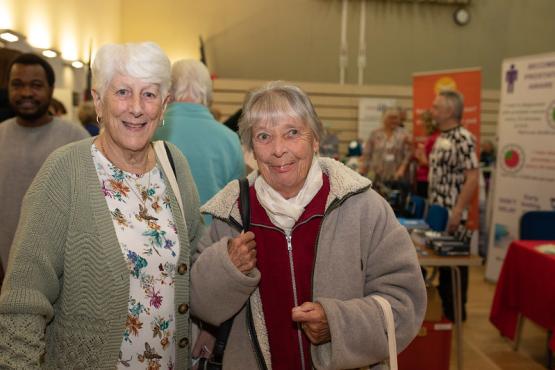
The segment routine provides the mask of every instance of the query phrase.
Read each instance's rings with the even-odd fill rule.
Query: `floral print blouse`
[[[367,162],[369,169],[374,180],[383,182],[395,180],[395,174],[401,165],[408,165],[412,153],[410,136],[403,128],[396,128],[389,139],[383,128],[378,128],[371,133],[364,147],[363,159]]]
[[[111,163],[93,144],[91,150],[96,169],[107,204],[112,217],[117,237],[130,274],[130,288],[126,326],[123,336],[118,364],[118,369],[173,369],[175,365],[176,328],[174,298],[174,279],[179,250],[179,241],[161,171],[156,166],[149,172],[142,175],[132,174],[121,170]]]

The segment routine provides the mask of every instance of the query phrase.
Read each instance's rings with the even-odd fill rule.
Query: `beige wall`
[[[340,33],[341,1],[337,0],[40,0],[0,0],[0,28],[10,28],[25,34],[35,46],[51,46],[71,57],[87,60],[89,40],[93,40],[93,50],[107,42],[153,40],[165,49],[172,60],[189,57],[198,58],[198,36],[203,35],[209,66],[218,77],[262,80],[281,79],[299,81],[338,82],[338,56]],[[453,6],[370,0],[367,4],[367,66],[364,84],[410,85],[413,72],[480,66],[483,71],[483,87],[489,89],[499,88],[500,64],[503,58],[555,50],[553,39],[555,24],[551,18],[555,11],[555,0],[476,0],[471,2],[470,11],[473,20],[465,27],[456,26],[452,20]],[[350,0],[348,33],[349,51],[347,83],[355,83],[357,78],[357,54],[360,1]]]
[[[158,42],[168,53],[171,59],[198,56],[198,35],[202,34],[205,39],[209,65],[218,77],[249,79],[283,79],[301,81],[335,82],[339,81],[338,58],[340,34],[341,0],[159,0],[155,2],[142,0],[122,0],[122,37],[124,41],[152,40]],[[385,84],[410,85],[412,72],[482,66],[484,88],[498,88],[500,76],[499,68],[503,58],[551,51],[555,50],[553,39],[555,27],[552,17],[555,12],[555,0],[474,0],[470,5],[471,23],[464,27],[458,27],[452,20],[453,6],[430,4],[413,4],[394,1],[367,1],[367,47],[368,65],[365,75],[365,84]],[[351,0],[349,7],[349,22],[348,34],[349,52],[348,83],[356,83],[360,1]]]
[[[35,46],[54,47],[70,58],[88,59],[89,40],[93,40],[93,51],[106,42],[151,40],[161,44],[172,60],[199,56],[198,36],[203,35],[209,66],[218,77],[225,78],[335,82],[339,81],[338,60],[341,1],[337,0],[127,0],[0,0],[0,28],[10,28],[25,34]],[[367,68],[365,74],[365,84],[410,85],[412,72],[482,66],[484,88],[498,88],[500,76],[499,68],[503,58],[515,56],[554,51],[555,22],[551,18],[555,11],[555,0],[477,0],[470,2],[471,23],[464,27],[456,26],[452,20],[453,6],[445,5],[369,0],[367,4]],[[349,60],[346,83],[356,83],[360,1],[349,0],[348,32]]]
[[[108,42],[116,42],[120,40],[121,0],[0,0],[0,28],[6,28],[14,30],[26,36],[29,44],[34,47],[47,48],[53,48],[61,52],[64,58],[72,60],[79,59],[87,61],[89,57],[89,45],[92,40],[93,52],[101,45]]]

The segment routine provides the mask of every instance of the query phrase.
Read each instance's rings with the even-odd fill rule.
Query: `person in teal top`
[[[158,128],[155,135],[156,139],[169,141],[177,146],[184,154],[189,162],[193,177],[197,187],[202,205],[206,202],[228,183],[245,175],[245,166],[242,149],[237,134],[214,119],[208,108],[211,102],[212,92],[212,83],[208,69],[201,62],[194,60],[179,60],[172,65],[172,82],[171,93],[173,101],[167,108],[164,118],[165,124]],[[211,223],[211,217],[205,216],[205,223]]]

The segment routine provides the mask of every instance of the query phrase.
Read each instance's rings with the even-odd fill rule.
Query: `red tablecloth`
[[[490,314],[490,320],[500,331],[502,335],[514,340],[518,315],[521,314],[544,328],[555,331],[555,256],[539,252],[535,247],[545,244],[555,244],[555,241],[514,241],[509,248],[502,266]],[[555,351],[555,335],[553,335],[549,344],[551,351]]]

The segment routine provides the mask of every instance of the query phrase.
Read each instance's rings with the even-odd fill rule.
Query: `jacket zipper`
[[[297,290],[295,275],[293,255],[293,248],[291,240],[291,233],[286,233],[287,248],[288,252],[291,280],[292,278],[292,284],[294,304],[295,307],[299,306]],[[302,334],[301,325],[297,322],[297,335],[300,353],[301,359],[301,369],[305,370],[305,357],[304,350],[302,342]]]
[[[319,240],[323,224],[327,216],[335,209],[346,200],[352,196],[365,191],[368,190],[368,187],[364,187],[364,188],[358,191],[350,193],[345,196],[341,199],[335,199],[328,207],[325,211],[321,221],[317,236],[315,241],[313,263],[312,261],[311,281],[311,285],[310,290],[311,294],[310,297],[310,301],[314,302],[314,294],[313,296],[314,288],[314,274],[317,256],[318,250]],[[316,367],[311,366],[313,370]]]
[[[311,301],[313,301],[314,271],[318,248],[318,244],[322,226],[327,215],[345,200],[353,195],[366,191],[369,187],[365,187],[359,191],[348,194],[340,200],[337,199],[332,202],[326,210],[323,215],[314,215],[301,223],[296,225],[292,230],[292,231],[297,227],[311,220],[315,217],[322,217],[322,222],[319,228],[315,244],[315,251],[312,265],[311,280]],[[254,354],[260,370],[268,370],[258,341],[256,331],[254,327],[254,322],[249,298],[246,305],[247,327],[249,336],[253,349]],[[233,218],[231,217],[227,219],[228,220],[221,218],[221,220],[228,223],[241,231],[242,227],[241,224]],[[256,226],[265,228],[275,230],[284,234],[282,230],[276,227],[271,227],[266,225],[251,223],[251,226]],[[304,360],[303,362],[303,369],[304,367]]]
[[[293,297],[295,306],[299,306],[294,270],[294,266],[292,250],[291,234],[284,233],[282,229],[275,227],[259,224],[252,223],[251,226],[255,226],[268,229],[274,230],[284,234],[287,243],[290,271],[292,281]],[[265,370],[266,368],[265,362],[262,355],[254,327],[252,315],[252,311],[250,307],[250,301],[247,302],[247,319],[249,335],[251,340],[257,361],[261,369]],[[302,370],[306,370],[304,349],[302,343],[302,332],[300,324],[297,324],[297,334],[299,347],[301,358]],[[308,222],[316,217],[322,217],[323,215],[319,214],[312,216],[295,226],[291,231],[292,232],[295,228]]]

